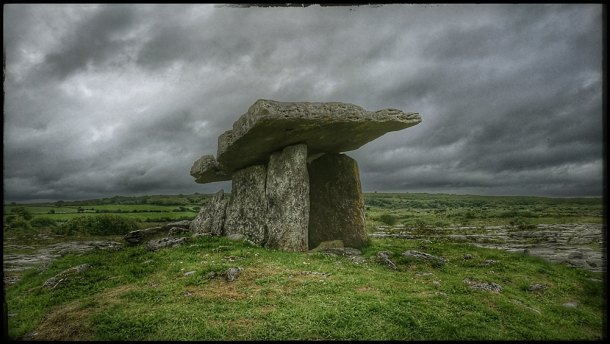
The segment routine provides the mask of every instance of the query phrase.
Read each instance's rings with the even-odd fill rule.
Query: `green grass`
[[[558,224],[591,223],[599,224],[603,222],[603,198],[556,198],[513,196],[486,196],[464,195],[428,194],[395,194],[369,193],[364,195],[367,219],[371,220],[374,225],[384,225],[389,215],[398,219],[398,223],[409,227],[428,226],[436,227],[451,226],[477,226],[510,225],[514,223],[528,224],[532,225],[549,223]]]
[[[560,340],[601,338],[605,300],[602,282],[590,280],[599,274],[547,263],[534,257],[435,241],[422,247],[416,240],[374,239],[364,251],[365,257],[373,257],[378,250],[390,250],[400,270],[394,271],[372,261],[363,265],[355,265],[343,257],[330,257],[323,254],[292,253],[263,249],[229,241],[225,238],[199,238],[182,247],[151,253],[140,247],[127,247],[117,252],[97,252],[80,255],[68,255],[58,260],[46,271],[29,270],[18,284],[6,288],[9,311],[9,333],[14,339],[35,330],[40,339],[130,340],[264,340],[369,339],[392,340],[537,339]],[[92,264],[90,270],[54,290],[41,289],[43,282],[66,268],[85,263]],[[404,260],[399,254],[409,248],[445,257],[449,262],[441,267]],[[462,281],[466,278],[499,283],[504,289],[498,295],[471,289]],[[244,269],[238,281],[208,280],[204,277],[211,271],[220,272],[235,265]],[[527,286],[534,283],[546,284],[549,288],[541,292],[528,292]],[[563,308],[562,303],[576,300],[581,306],[575,309]],[[498,260],[494,266],[484,267],[481,263],[487,259]],[[305,275],[304,271],[326,272],[329,276]],[[474,256],[470,261],[461,259],[466,251]],[[186,271],[197,271],[193,276],[183,276]],[[232,263],[229,257],[240,257]],[[440,281],[437,288],[432,281]]]

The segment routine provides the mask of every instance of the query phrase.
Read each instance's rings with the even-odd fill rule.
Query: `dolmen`
[[[354,150],[386,133],[411,127],[421,122],[419,114],[393,109],[386,109],[370,112],[357,105],[345,103],[282,102],[259,99],[233,124],[233,128],[219,136],[216,157],[207,154],[195,161],[190,172],[198,184],[231,180],[232,186],[230,195],[221,190],[203,207],[190,225],[190,231],[225,236],[240,234],[260,246],[288,251],[307,251],[326,241],[341,240],[346,247],[362,247],[368,240],[365,225],[364,205],[357,161],[342,153]]]

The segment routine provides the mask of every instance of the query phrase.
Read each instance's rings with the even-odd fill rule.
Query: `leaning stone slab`
[[[343,154],[326,154],[312,161],[308,166],[310,189],[310,198],[309,237],[308,241],[309,247],[314,248],[324,241],[341,240],[346,247],[362,247],[368,240],[365,225],[364,203],[361,191],[361,187],[358,169],[356,161]]]
[[[206,206],[202,207],[196,218],[191,222],[189,227],[192,232],[197,233],[208,233],[219,236],[224,234],[223,228],[225,220],[225,213],[228,202],[229,199],[224,195],[224,191],[222,190],[215,194]]]
[[[309,178],[307,168],[307,145],[301,144],[287,147],[280,152],[272,153],[267,167],[266,194],[268,209],[267,214],[260,214],[267,216],[267,230],[265,247],[297,252],[307,251],[308,247],[309,199]]]
[[[405,112],[395,109],[387,109],[371,112],[353,104],[333,102],[329,103],[283,102],[259,99],[233,124],[233,128],[218,137],[218,147],[216,159],[212,156],[204,156],[195,162],[191,170],[191,174],[199,184],[229,179],[233,172],[251,165],[266,163],[270,154],[284,147],[296,144],[307,144],[309,156],[321,153],[337,153],[354,150],[388,132],[404,129],[415,125],[421,122],[421,117],[416,113]]]

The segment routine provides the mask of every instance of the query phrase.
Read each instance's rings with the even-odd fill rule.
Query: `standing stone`
[[[228,201],[228,197],[224,197],[224,191],[222,190],[215,194],[206,206],[202,207],[198,215],[191,223],[189,227],[193,233],[209,233],[220,236],[224,234],[223,227],[225,219],[225,213]]]
[[[224,235],[237,234],[243,234],[258,245],[264,244],[267,225],[267,214],[268,208],[265,194],[266,174],[266,165],[254,165],[235,172],[232,176],[232,189],[231,196],[226,211],[226,217],[224,225]]]
[[[342,240],[346,247],[362,247],[368,240],[365,225],[364,204],[359,176],[358,167],[355,160],[343,154],[328,153],[312,161],[308,165],[310,188],[310,199],[309,236],[308,245],[312,248],[318,246],[322,241]]]
[[[302,144],[285,147],[281,152],[276,152],[271,155],[267,168],[266,192],[268,208],[266,247],[281,249],[287,251],[307,251],[308,247],[309,199],[309,178],[307,168],[307,145]]]

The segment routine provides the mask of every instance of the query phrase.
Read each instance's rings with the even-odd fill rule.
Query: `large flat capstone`
[[[310,156],[322,153],[338,153],[354,150],[388,132],[404,129],[422,122],[419,114],[393,109],[385,109],[377,111],[367,111],[361,107],[352,104],[335,102],[325,103],[295,102],[282,102],[259,99],[233,124],[233,128],[219,136],[217,156],[205,155],[194,163],[191,172],[197,183],[206,183],[225,180],[230,180],[233,172],[252,165],[268,163],[270,154],[287,146],[298,144],[306,144]]]

